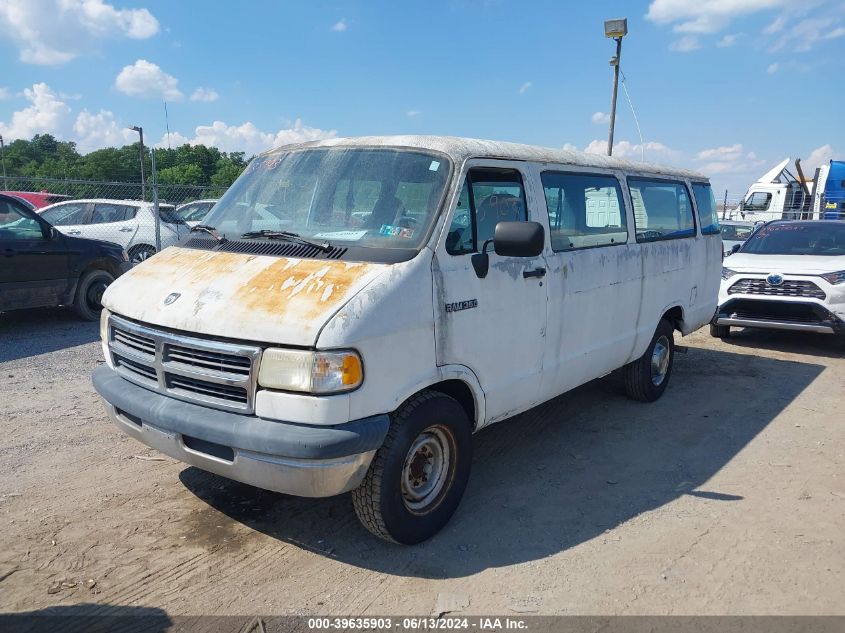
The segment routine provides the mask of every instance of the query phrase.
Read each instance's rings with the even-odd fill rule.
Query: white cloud
[[[719,32],[737,18],[766,9],[771,9],[787,3],[789,0],[652,0],[645,18],[658,24],[673,24],[673,31],[681,33],[708,34]]]
[[[158,148],[177,147],[187,144],[190,144],[190,139],[178,132],[173,132],[169,133],[164,133],[160,141],[154,146]]]
[[[420,115],[421,113],[420,111],[416,110],[409,110],[406,112],[406,116],[410,118],[414,118]]]
[[[813,150],[802,163],[803,170],[806,176],[811,177],[814,173],[816,168],[826,164],[831,160],[840,160],[845,159],[845,154],[837,151],[828,143]]]
[[[743,156],[743,145],[739,143],[729,146],[725,146],[699,151],[695,156],[700,160],[737,160]]]
[[[262,131],[250,121],[239,125],[229,125],[222,121],[215,121],[210,125],[196,126],[194,138],[189,138],[177,132],[170,133],[171,147],[185,144],[213,146],[228,152],[242,151],[249,155],[256,154],[271,148],[289,144],[336,137],[337,130],[324,130],[305,125],[301,119],[296,119],[291,127],[282,129],[275,133]],[[157,146],[166,148],[168,138],[165,134]]]
[[[73,126],[74,139],[81,154],[105,147],[119,147],[137,140],[137,134],[118,123],[111,111],[101,110],[96,114],[91,113],[86,109],[79,113]]]
[[[97,40],[113,37],[125,37],[133,39],[146,39],[156,34],[160,28],[157,19],[146,9],[118,9],[102,0],[0,0],[0,33],[17,44],[20,60],[26,63],[42,65],[59,65],[68,62],[92,47]]]
[[[591,117],[591,121],[596,124],[608,124],[610,120],[610,115],[600,111],[596,111]]]
[[[217,100],[219,98],[219,94],[215,90],[210,88],[198,87],[193,92],[190,97],[190,101],[212,102]]]
[[[701,45],[697,36],[686,35],[670,43],[669,49],[678,52],[691,52],[700,49]]]
[[[823,16],[805,18],[790,24],[788,28],[778,31],[779,35],[776,41],[771,47],[772,52],[786,49],[798,52],[807,52],[820,43],[845,36],[845,28],[840,17],[827,15]]]
[[[46,83],[38,83],[23,91],[24,96],[31,104],[22,110],[14,112],[9,123],[0,122],[0,133],[7,139],[29,139],[36,134],[59,134],[66,124],[70,109]]]
[[[779,63],[772,63],[767,67],[766,72],[771,75],[772,75],[778,72],[780,66]]]
[[[124,67],[116,77],[115,86],[119,91],[130,96],[136,96],[144,98],[161,98],[172,101],[181,100],[183,96],[178,87],[178,80],[165,72],[157,65],[146,60],[140,59],[133,64]]]
[[[674,160],[678,157],[680,153],[659,142],[646,142],[642,144],[635,144],[625,140],[614,142],[613,149],[613,156],[619,158],[634,159],[639,160],[644,153],[646,161],[665,161]],[[584,152],[592,154],[606,155],[607,151],[607,140],[597,139],[592,141],[585,147]]]
[[[527,81],[522,84],[518,90],[518,94],[523,94],[527,92],[533,86],[533,82],[529,81]]]
[[[5,100],[11,98],[11,94],[8,88],[4,87],[0,87],[0,101]]]
[[[339,21],[332,25],[330,30],[334,32],[343,32],[348,29],[348,25],[345,18],[341,18]]]
[[[740,34],[726,34],[720,39],[716,43],[717,47],[725,48],[734,46],[736,44]]]

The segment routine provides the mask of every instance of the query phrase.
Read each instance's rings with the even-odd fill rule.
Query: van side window
[[[701,229],[702,234],[709,235],[720,234],[721,231],[719,221],[717,208],[711,185],[703,183],[692,183],[693,192],[698,210]]]
[[[627,229],[625,209],[621,188],[617,179],[609,175],[544,172],[541,177],[547,204],[552,248],[555,252],[599,246],[627,243]]]
[[[628,182],[634,214],[637,242],[644,242],[665,239],[674,239],[695,236],[695,224],[692,207],[688,191],[684,183],[638,178],[628,178]]]
[[[446,239],[446,251],[455,255],[480,251],[485,241],[493,239],[496,223],[503,221],[526,221],[527,213],[523,183],[519,171],[511,169],[477,168],[469,170]]]

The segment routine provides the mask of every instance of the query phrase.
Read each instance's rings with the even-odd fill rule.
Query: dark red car
[[[72,196],[50,193],[45,190],[38,192],[12,191],[3,191],[2,193],[12,196],[22,201],[33,209],[39,209],[64,200],[70,199]]]

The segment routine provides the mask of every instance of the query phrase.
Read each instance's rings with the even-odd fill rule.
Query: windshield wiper
[[[316,248],[324,252],[330,252],[333,246],[328,242],[317,242],[302,238],[299,234],[291,232],[264,229],[256,231],[250,231],[241,235],[241,239],[251,239],[258,238],[277,239],[295,242]]]
[[[190,228],[190,232],[204,232],[210,235],[219,242],[222,242],[226,240],[226,238],[218,233],[215,227],[208,225],[198,224]]]

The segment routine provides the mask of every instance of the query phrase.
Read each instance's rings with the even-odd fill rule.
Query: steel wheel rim
[[[657,339],[654,347],[651,359],[651,378],[654,386],[660,386],[664,381],[669,368],[670,352],[670,345],[668,337],[664,335]]]
[[[423,514],[429,511],[438,504],[443,494],[448,489],[447,483],[452,470],[453,442],[445,429],[440,426],[432,426],[420,433],[411,445],[406,455],[402,472],[401,489],[403,500],[407,509],[414,513]]]

